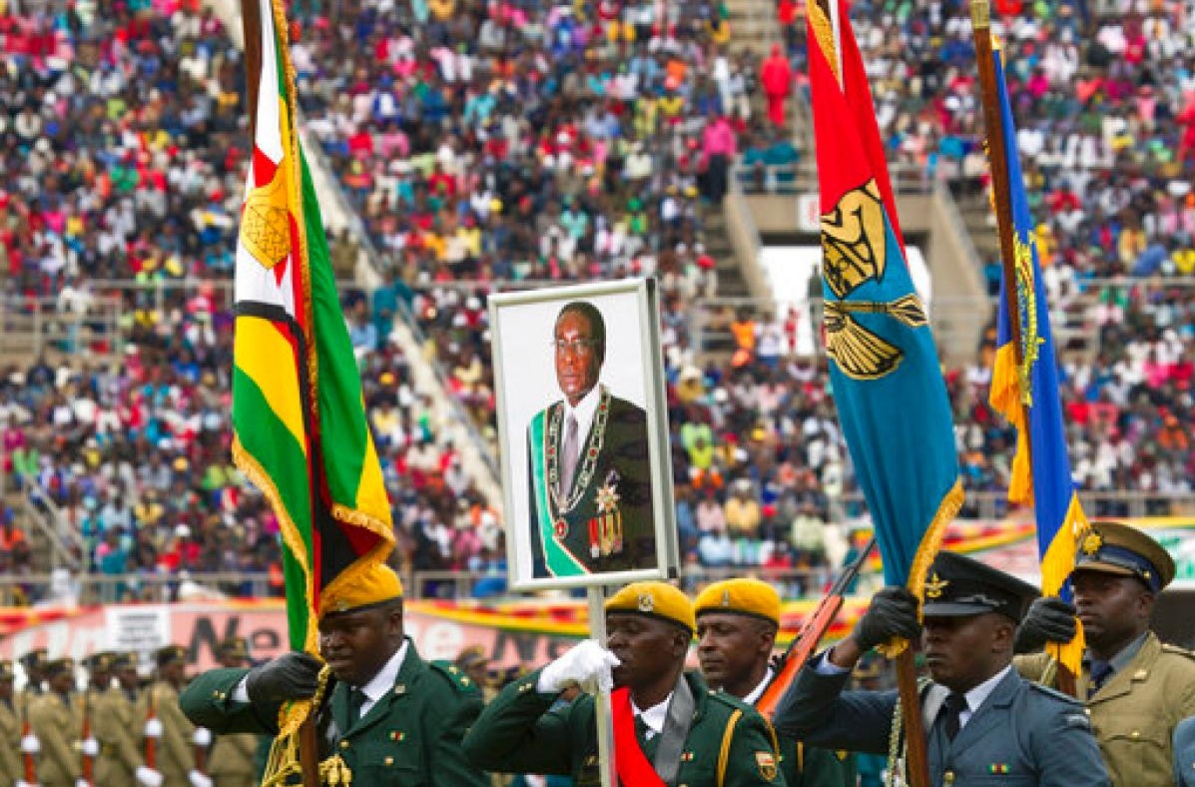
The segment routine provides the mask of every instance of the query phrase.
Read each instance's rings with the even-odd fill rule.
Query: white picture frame
[[[612,586],[640,580],[677,578],[680,568],[659,329],[660,321],[657,288],[653,279],[624,280],[491,295],[489,302],[510,590],[517,591]],[[599,365],[591,399],[592,425],[582,438],[576,477],[567,494],[560,491],[563,422],[567,412],[557,356],[577,356],[576,347],[555,348],[557,321],[566,305],[577,315],[579,302],[584,324],[590,322],[583,309],[596,309],[605,325],[604,356],[592,358]],[[587,410],[583,401],[576,412]],[[593,347],[580,352],[601,352]]]

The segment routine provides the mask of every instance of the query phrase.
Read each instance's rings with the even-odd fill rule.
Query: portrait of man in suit
[[[534,578],[570,577],[654,567],[656,560],[648,430],[645,409],[612,394],[600,379],[606,356],[606,324],[600,310],[590,302],[575,299],[563,305],[556,317],[550,345],[561,399],[534,414],[527,431],[531,547]]]

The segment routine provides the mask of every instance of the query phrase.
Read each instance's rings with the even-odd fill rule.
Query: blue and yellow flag
[[[926,312],[910,278],[870,90],[844,2],[839,0],[842,75],[838,73],[835,37],[826,13],[816,2],[808,4],[809,59],[817,150],[823,254],[824,331],[837,410],[858,480],[870,508],[887,584],[906,585],[920,597],[926,571],[937,552],[945,529],[963,502],[950,406]]]
[[[1047,302],[1016,143],[1016,131],[1008,97],[999,50],[993,53],[1008,173],[1010,208],[1015,251],[1015,287],[1020,346],[1019,362],[1004,281],[1001,286],[998,319],[997,353],[993,368],[989,402],[1017,428],[1018,440],[1008,498],[1013,503],[1034,503],[1042,577],[1042,594],[1070,596],[1066,581],[1074,566],[1076,537],[1089,526],[1076,494],[1069,461],[1057,375],[1055,344],[1051,329]],[[1081,632],[1074,642],[1053,654],[1077,675],[1083,647]]]

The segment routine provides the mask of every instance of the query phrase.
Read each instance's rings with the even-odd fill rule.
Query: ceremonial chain
[[[574,482],[571,495],[562,502],[560,498],[562,493],[559,487],[559,433],[565,407],[562,405],[556,409],[549,420],[548,443],[551,449],[548,466],[549,491],[558,514],[566,514],[575,507],[593,477],[598,459],[604,443],[604,434],[609,414],[610,393],[603,385],[595,415],[590,437],[584,450],[584,460]]]

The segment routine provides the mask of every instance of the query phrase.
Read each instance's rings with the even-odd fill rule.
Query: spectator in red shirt
[[[775,127],[783,127],[786,119],[786,102],[792,91],[793,75],[789,62],[782,52],[780,44],[773,44],[771,54],[761,65],[760,80],[766,97],[768,117]]]

